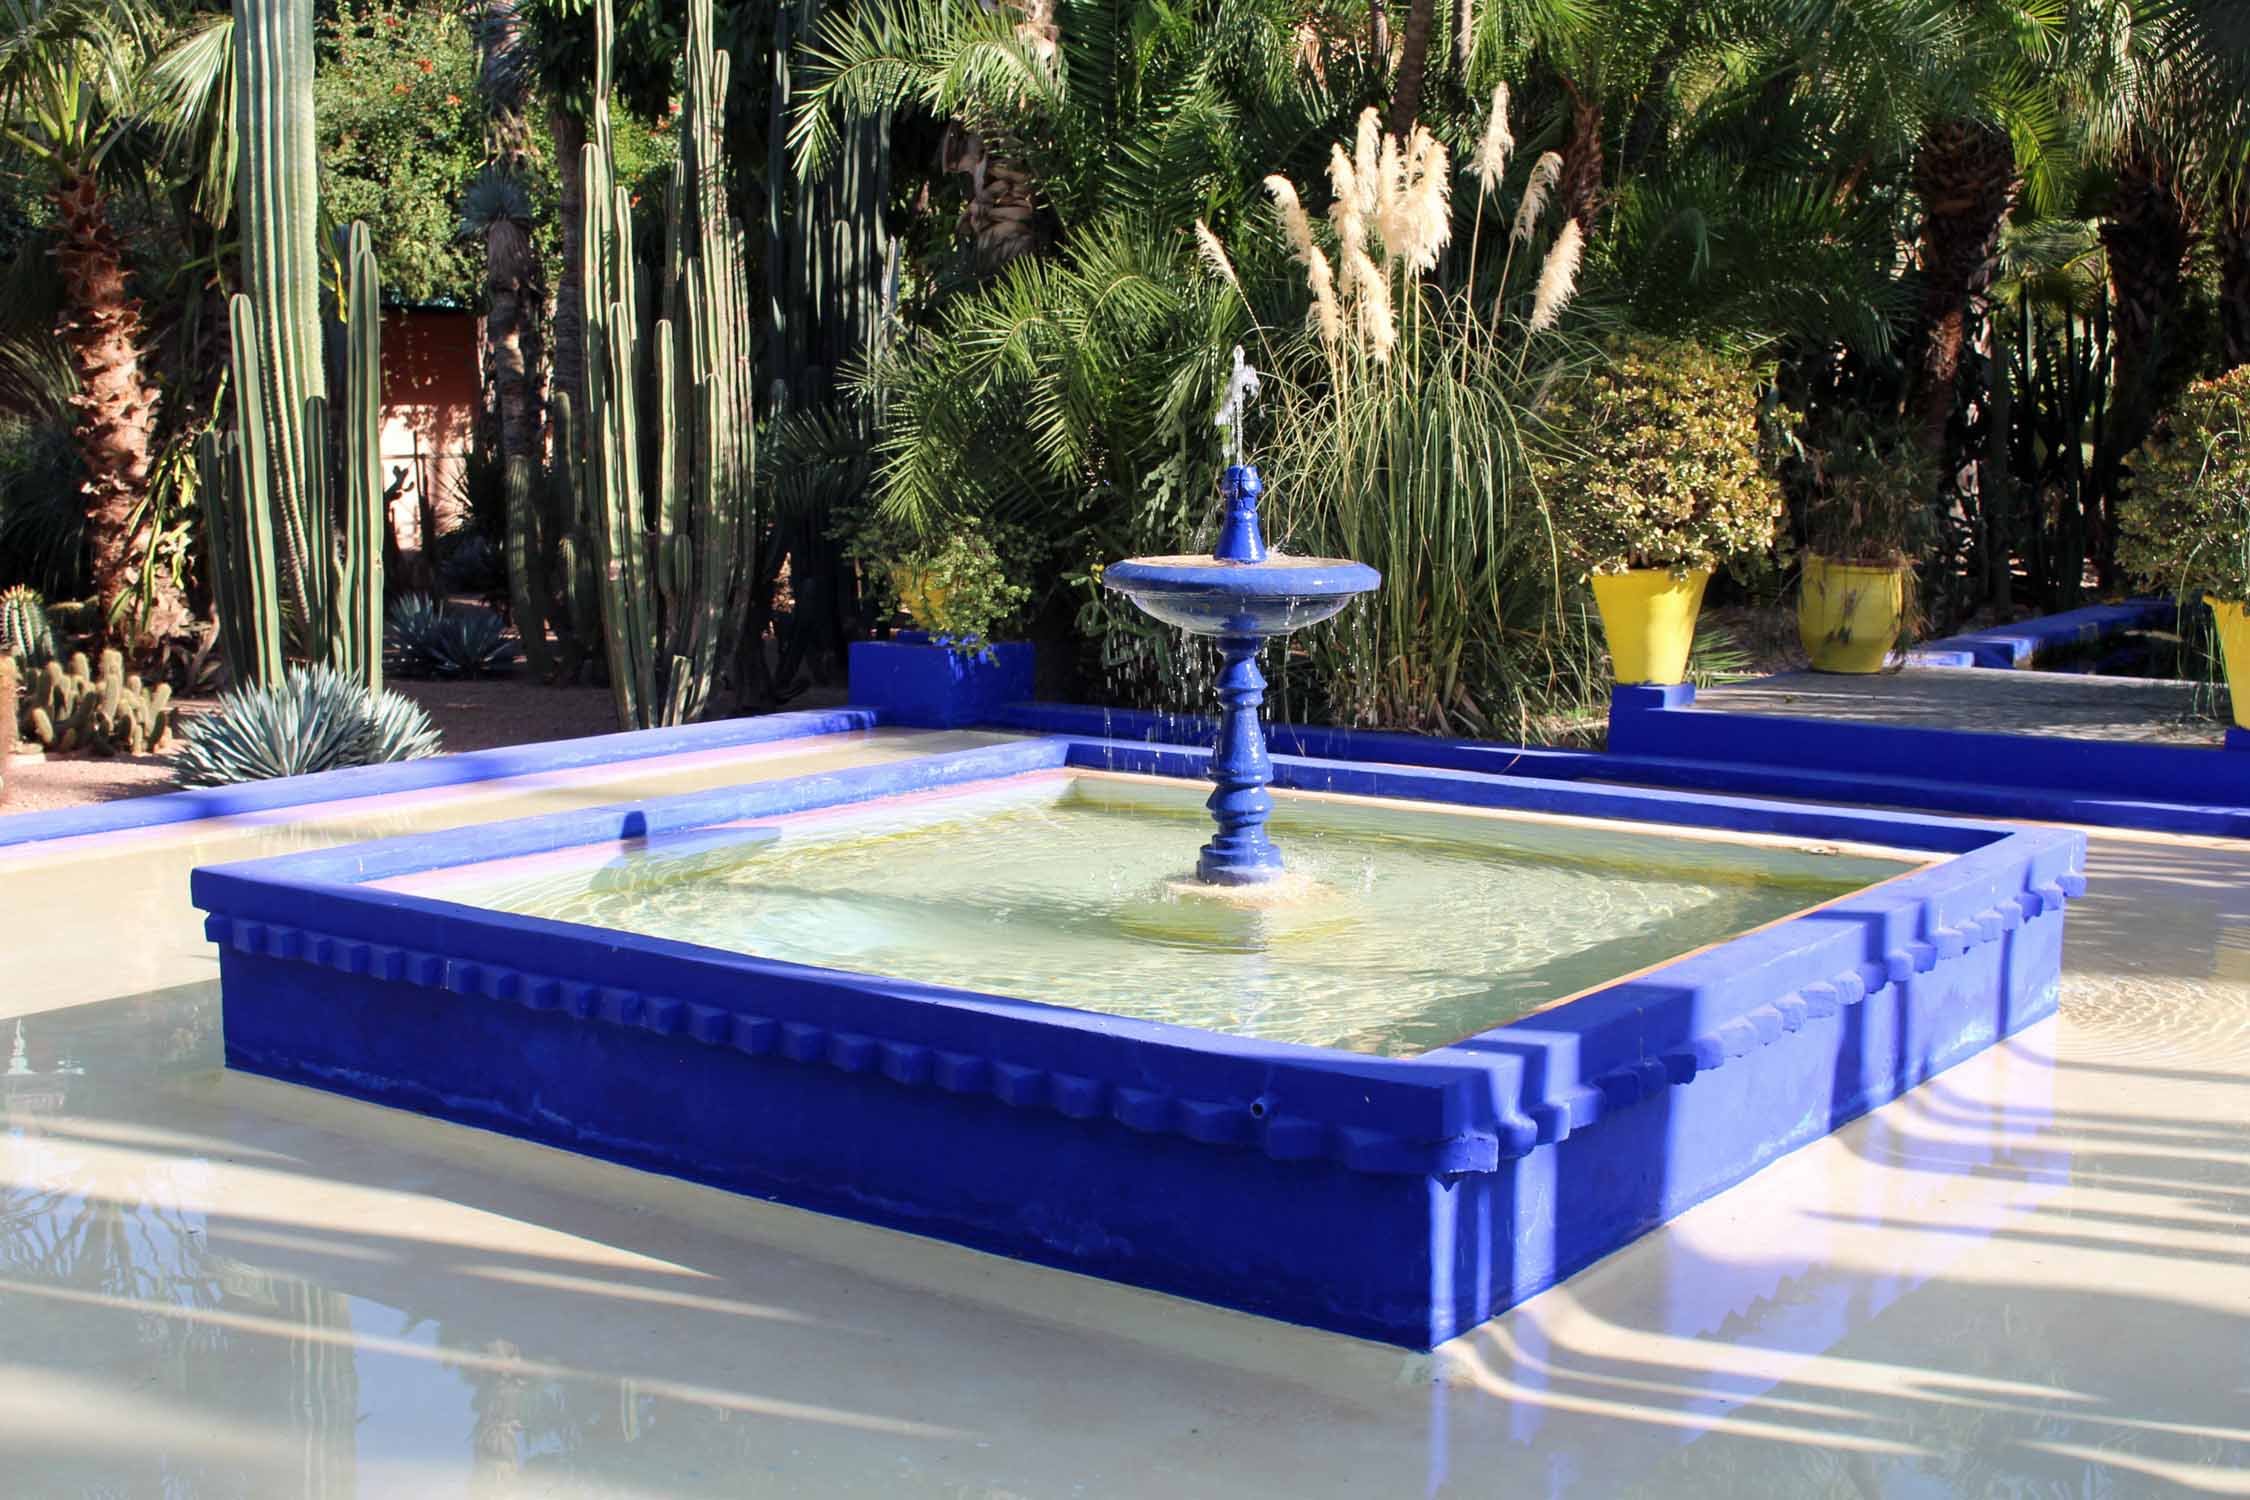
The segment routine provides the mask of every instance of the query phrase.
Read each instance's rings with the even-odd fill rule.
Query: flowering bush
[[[1759,396],[1751,373],[1735,362],[1691,343],[1638,339],[1612,342],[1603,361],[1558,383],[1538,412],[1543,441],[1533,456],[1532,471],[1555,516],[1560,537],[1577,565],[1589,573],[1620,573],[1633,568],[1664,568],[1680,576],[1772,547],[1783,510],[1783,494],[1761,458]]]
[[[2119,563],[2127,572],[2183,596],[2204,591],[2230,602],[2250,603],[2250,364],[2223,376],[2191,385],[2162,421],[2155,436],[2135,455],[2131,492],[2120,513]]]

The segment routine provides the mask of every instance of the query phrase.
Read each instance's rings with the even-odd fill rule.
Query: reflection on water
[[[1282,795],[1271,825],[1292,863],[1288,884],[1252,892],[1210,892],[1185,875],[1210,827],[1199,788],[1049,774],[986,789],[892,801],[766,824],[466,868],[386,883],[463,904],[649,935],[775,959],[928,982],[1239,1035],[1385,1055],[1415,1054],[1512,1020],[1531,1010],[1903,872],[1898,860]]]

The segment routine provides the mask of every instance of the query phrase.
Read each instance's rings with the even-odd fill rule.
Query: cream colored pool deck
[[[1416,1356],[721,1193],[222,1069],[215,964],[185,895],[192,865],[976,743],[992,736],[874,733],[248,819],[0,852],[0,1497],[888,1496],[991,1500],[1086,1496],[1820,1497],[2250,1495],[2250,844],[2094,832],[2088,898],[2072,905],[2063,1013],[1771,1168],[1433,1356]]]

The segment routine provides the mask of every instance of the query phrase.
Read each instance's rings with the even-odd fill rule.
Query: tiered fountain
[[[1284,872],[1282,853],[1267,834],[1272,770],[1259,713],[1267,684],[1256,661],[1266,641],[1327,619],[1382,582],[1378,571],[1352,560],[1298,557],[1268,550],[1257,511],[1264,481],[1245,457],[1243,427],[1249,401],[1259,389],[1258,375],[1236,348],[1233,374],[1216,423],[1227,432],[1231,460],[1220,483],[1227,511],[1212,555],[1147,557],[1120,562],[1104,569],[1103,581],[1149,615],[1191,633],[1216,639],[1224,661],[1217,685],[1223,716],[1210,768],[1216,787],[1207,803],[1219,831],[1198,857],[1197,877],[1207,885],[1244,886],[1271,882]]]

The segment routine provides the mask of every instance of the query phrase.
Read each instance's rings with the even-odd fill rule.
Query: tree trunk
[[[1387,64],[1391,50],[1391,40],[1387,6],[1387,0],[1369,0],[1369,47],[1373,65],[1379,69]]]
[[[2184,270],[2193,235],[2189,211],[2172,173],[2153,151],[2141,147],[2127,151],[2120,162],[2114,200],[2099,232],[2108,266],[2114,311],[2115,343],[2113,361],[2115,400],[2120,416],[2146,405],[2155,392],[2169,314],[2179,300]]]
[[[586,250],[581,224],[585,191],[581,149],[586,145],[586,123],[565,107],[554,108],[550,121],[557,156],[556,167],[559,192],[558,223],[561,263],[552,321],[552,366],[554,390],[570,399],[574,414],[583,420],[589,408],[584,387],[584,322],[581,301],[586,271]]]
[[[153,465],[158,393],[144,375],[145,325],[101,191],[91,177],[73,174],[54,192],[61,232],[55,252],[64,292],[64,310],[56,329],[71,351],[79,386],[71,399],[79,417],[73,433],[86,470],[89,559],[105,637],[131,651],[185,623],[184,602],[170,588],[159,588],[145,622],[127,600],[141,586],[139,541],[148,523],[135,524],[135,513],[148,497]]]
[[[1403,142],[1411,133],[1417,118],[1434,18],[1434,0],[1410,0],[1408,15],[1401,39],[1399,67],[1395,78],[1388,128],[1391,134]]]
[[[538,400],[538,359],[539,267],[531,245],[529,224],[520,218],[496,212],[485,226],[486,388],[496,415],[502,459],[539,463],[543,456],[541,413]],[[530,126],[524,115],[523,27],[516,0],[485,0],[479,34],[482,49],[480,89],[485,104],[488,169],[520,188],[527,179],[531,150]]]
[[[1925,131],[1912,168],[1912,184],[1924,212],[1918,251],[1923,279],[1922,305],[1913,343],[1908,416],[1926,449],[1946,470],[1946,438],[1968,325],[1993,276],[2001,228],[2019,189],[2012,143],[2006,134],[1980,122],[1955,118],[1933,122]]]
[[[1571,101],[1571,126],[1563,151],[1555,192],[1565,218],[1576,219],[1586,240],[1594,236],[1601,205],[1603,173],[1602,113],[1599,105],[1584,98],[1573,81],[1565,77],[1562,81]]]
[[[2231,197],[2218,216],[2214,236],[2218,257],[2219,311],[2225,361],[2229,369],[2250,363],[2250,182],[2238,181]]]
[[[1453,0],[1451,16],[1452,26],[1452,69],[1455,82],[1465,88],[1474,52],[1474,0]]]

